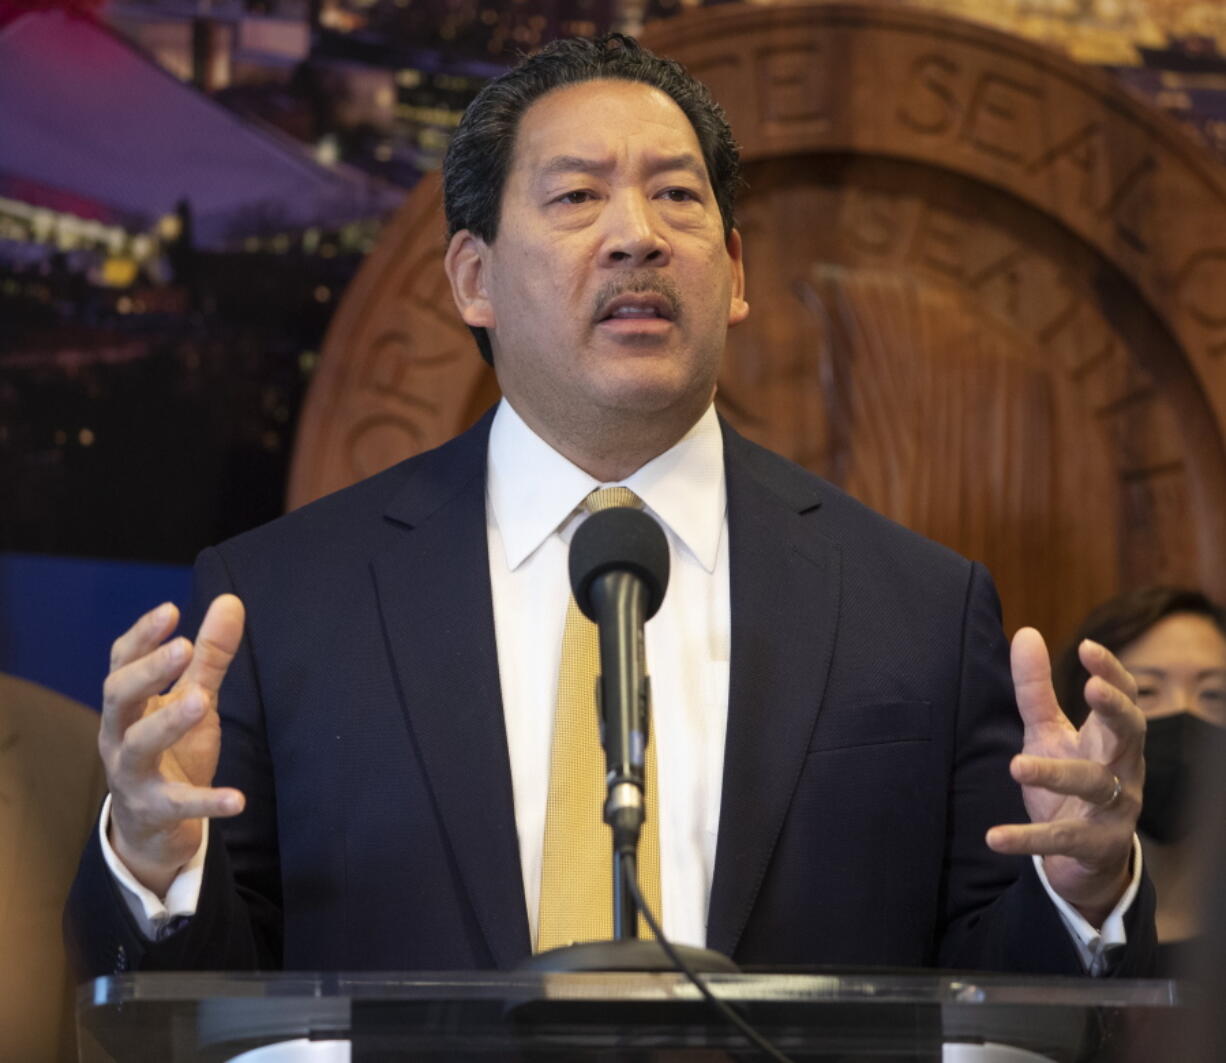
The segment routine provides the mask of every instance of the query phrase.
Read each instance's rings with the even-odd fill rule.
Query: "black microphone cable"
[[[780,1063],[794,1063],[791,1059],[780,1051],[727,1003],[714,995],[693,969],[684,961],[664,935],[660,926],[641,894],[637,879],[637,859],[635,853],[628,852],[622,854],[622,866],[623,876],[637,906],[639,913],[643,915],[658,942],[674,966],[695,986],[706,1001],[724,1018],[739,1030],[746,1039],[767,1057]]]

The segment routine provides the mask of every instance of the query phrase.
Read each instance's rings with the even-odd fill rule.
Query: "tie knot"
[[[595,513],[604,510],[619,507],[623,507],[639,509],[643,508],[643,502],[633,491],[625,487],[608,487],[592,491],[582,502],[582,507],[589,513]]]

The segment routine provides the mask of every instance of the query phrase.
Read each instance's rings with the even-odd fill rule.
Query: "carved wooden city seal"
[[[1189,581],[1226,595],[1226,284],[1226,169],[1173,123],[1127,95],[1110,77],[1031,43],[978,26],[892,4],[819,4],[704,8],[647,28],[644,43],[683,62],[723,102],[742,145],[749,186],[739,212],[749,279],[750,320],[733,332],[720,386],[720,409],[741,431],[808,466],[890,516],[989,565],[998,579],[1010,628],[1026,621],[1063,636],[1090,605],[1124,586],[1155,580]],[[453,309],[441,267],[443,233],[438,180],[432,177],[414,191],[346,295],[333,325],[301,425],[290,490],[293,506],[446,439],[473,421],[498,392]]]

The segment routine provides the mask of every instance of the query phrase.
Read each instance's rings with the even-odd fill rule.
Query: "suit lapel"
[[[727,954],[734,954],[753,907],[792,800],[821,703],[833,649],[840,584],[840,552],[835,544],[814,533],[820,497],[815,481],[743,440],[724,424],[730,541],[731,655],[727,734],[719,832],[708,922],[708,945]]]
[[[466,892],[497,967],[510,968],[531,953],[521,873],[494,632],[486,537],[485,472],[489,416],[474,429],[423,460],[416,474],[388,508],[386,518],[403,526],[395,544],[372,562],[389,647],[407,719]]]

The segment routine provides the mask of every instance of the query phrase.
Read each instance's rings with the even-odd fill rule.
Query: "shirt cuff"
[[[108,838],[111,798],[108,793],[101,811],[99,826],[101,848],[105,862],[143,936],[152,941],[162,940],[180,928],[197,910],[208,841],[209,821],[204,819],[201,842],[196,852],[172,882],[164,899],[160,898],[137,881],[112,848]]]
[[[1110,953],[1128,943],[1123,919],[1136,898],[1142,875],[1142,852],[1139,840],[1134,833],[1133,841],[1132,878],[1122,897],[1104,921],[1101,929],[1096,929],[1074,908],[1055,892],[1046,875],[1041,856],[1033,855],[1035,869],[1041,883],[1060,915],[1070,935],[1087,972],[1098,978],[1108,973]]]

